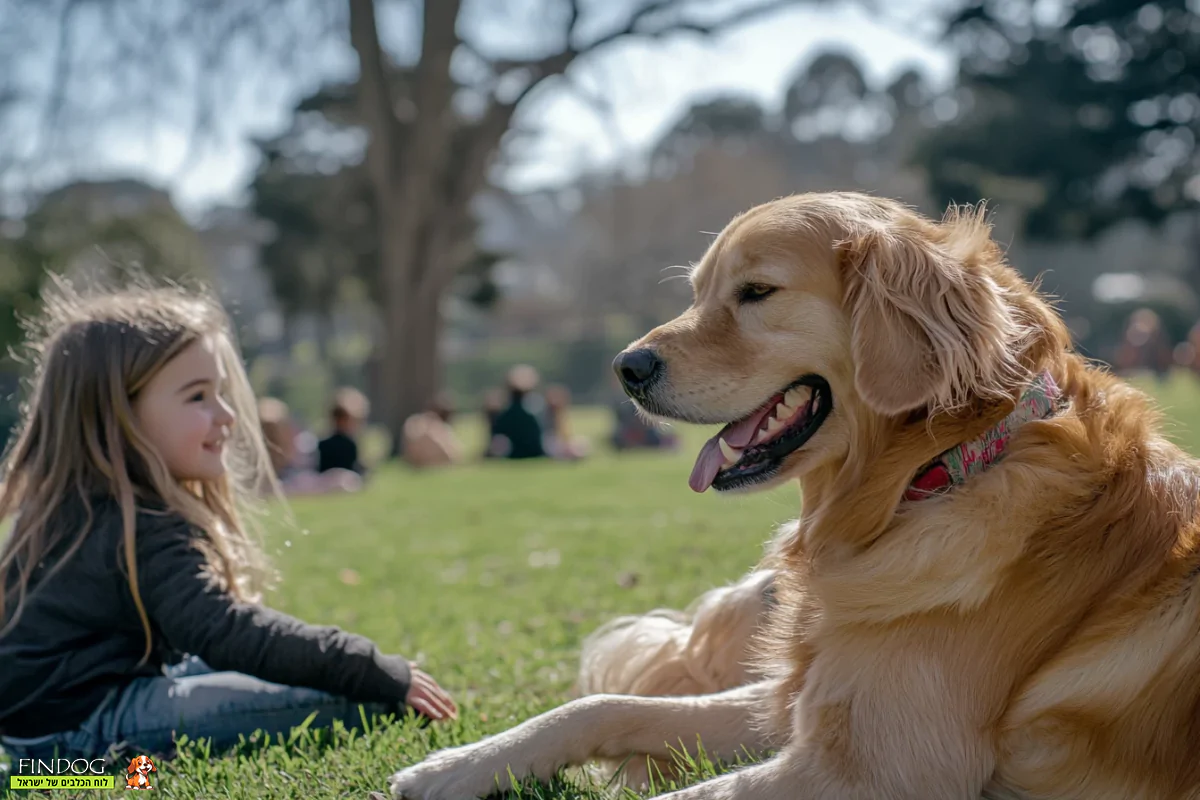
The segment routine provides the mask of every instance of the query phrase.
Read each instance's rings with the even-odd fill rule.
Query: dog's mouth
[[[787,456],[799,449],[816,433],[832,409],[832,396],[828,382],[820,376],[809,374],[797,380],[773,396],[757,410],[742,419],[729,423],[703,446],[689,480],[690,487],[697,492],[703,492],[711,486],[718,491],[726,491],[766,481],[776,474]]]

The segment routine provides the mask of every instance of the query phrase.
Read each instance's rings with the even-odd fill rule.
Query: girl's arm
[[[194,533],[181,521],[164,529],[138,532],[138,584],[148,615],[173,649],[201,657],[214,670],[242,672],[274,683],[315,688],[359,702],[406,702],[412,678],[409,663],[404,657],[382,654],[370,639],[330,626],[316,626],[260,605],[240,602],[211,584],[202,571],[206,563],[203,555],[194,545]]]

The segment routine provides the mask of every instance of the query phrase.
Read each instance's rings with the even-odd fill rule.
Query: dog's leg
[[[580,765],[593,758],[619,758],[642,755],[668,759],[674,750],[694,752],[697,738],[711,759],[731,759],[744,751],[759,753],[771,745],[769,734],[756,726],[761,711],[770,701],[774,683],[764,682],[716,694],[694,697],[662,698],[610,695],[596,695],[576,700],[481,742],[436,753],[423,762],[394,774],[390,783],[394,797],[415,800],[456,800],[484,796],[509,786],[509,771],[517,781],[530,777],[545,781],[563,766]]]
[[[881,680],[864,681],[851,688],[836,679],[822,675],[820,663],[812,670],[794,709],[795,732],[785,748],[772,759],[665,796],[659,800],[883,800],[977,800],[994,773],[995,753],[970,705],[959,700],[973,690],[960,675],[948,676],[936,665],[919,658],[890,658],[890,672]]]

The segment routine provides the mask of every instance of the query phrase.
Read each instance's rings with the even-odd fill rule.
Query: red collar
[[[964,483],[972,475],[983,471],[1002,458],[1009,441],[1019,428],[1027,422],[1050,417],[1060,409],[1061,392],[1049,372],[1044,372],[1036,376],[1019,400],[1013,412],[976,439],[960,444],[938,455],[919,470],[902,498],[907,501],[921,500],[947,492],[954,486]]]

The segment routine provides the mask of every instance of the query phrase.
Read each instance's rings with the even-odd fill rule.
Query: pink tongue
[[[689,485],[695,492],[702,493],[710,486],[723,465],[725,460],[718,443],[720,438],[724,438],[729,445],[741,449],[750,443],[765,417],[774,410],[775,403],[770,403],[763,409],[740,421],[728,425],[705,443],[698,456],[689,480]]]

